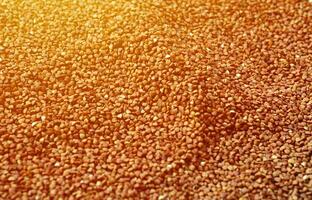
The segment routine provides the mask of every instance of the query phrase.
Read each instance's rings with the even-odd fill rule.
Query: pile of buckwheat
[[[155,199],[159,200],[180,199],[312,199],[312,2],[300,0],[78,0],[0,0],[0,199]]]

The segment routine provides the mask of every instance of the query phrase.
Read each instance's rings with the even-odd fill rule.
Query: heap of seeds
[[[0,199],[133,199],[312,199],[312,4],[307,1],[261,0],[253,1],[213,0],[53,0],[1,0],[0,5]]]

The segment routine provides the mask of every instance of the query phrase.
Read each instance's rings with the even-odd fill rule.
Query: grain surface
[[[0,0],[0,199],[155,199],[159,200],[176,199],[312,199],[312,5],[309,1],[297,0],[127,0]]]

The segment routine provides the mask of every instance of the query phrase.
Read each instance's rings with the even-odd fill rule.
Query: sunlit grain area
[[[0,0],[0,199],[71,199],[151,199],[159,200],[190,199],[198,200],[223,199],[287,199],[291,200],[312,199],[312,3],[306,0],[84,0]]]

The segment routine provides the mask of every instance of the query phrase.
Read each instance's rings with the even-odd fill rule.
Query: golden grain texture
[[[0,199],[231,199],[312,199],[311,131],[312,127],[312,5],[307,1],[258,0],[254,1],[196,0],[118,0],[114,1],[68,0],[1,0],[0,5]]]

